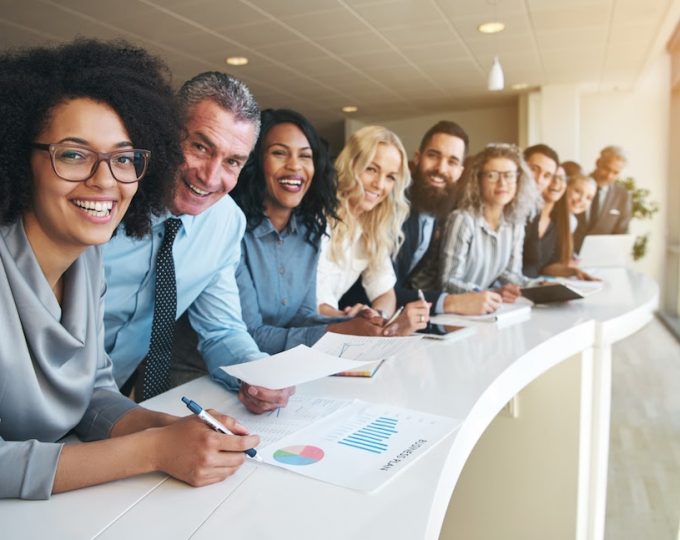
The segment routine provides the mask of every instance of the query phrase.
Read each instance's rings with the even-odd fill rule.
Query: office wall
[[[661,285],[664,280],[664,268],[666,252],[667,220],[667,185],[669,156],[668,151],[671,88],[670,75],[670,57],[665,52],[652,62],[641,76],[634,89],[629,91],[589,93],[582,94],[580,102],[580,161],[587,170],[591,170],[601,148],[613,144],[623,146],[629,154],[629,163],[622,176],[633,176],[640,187],[648,188],[651,192],[651,198],[659,203],[660,210],[651,221],[632,220],[631,231],[635,234],[650,233],[647,256],[635,264],[635,268],[650,275]]]
[[[362,126],[372,124],[378,124],[383,125],[398,134],[402,140],[410,157],[417,150],[423,135],[431,126],[440,120],[451,120],[460,124],[466,131],[470,137],[470,148],[472,153],[481,150],[488,142],[507,142],[518,143],[518,103],[515,101],[509,105],[465,110],[453,110],[430,114],[395,119],[381,118],[362,119],[358,118],[348,119],[345,125],[345,134],[346,138]]]

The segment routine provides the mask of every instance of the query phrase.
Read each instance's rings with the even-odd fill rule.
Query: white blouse
[[[321,251],[317,271],[317,305],[327,304],[337,309],[340,298],[354,283],[361,275],[361,282],[371,302],[394,287],[397,279],[389,256],[385,256],[375,268],[368,269],[368,260],[360,245],[361,230],[359,230],[354,241],[344,246],[343,252],[345,256],[341,264],[330,259],[330,238],[324,234],[321,243]]]

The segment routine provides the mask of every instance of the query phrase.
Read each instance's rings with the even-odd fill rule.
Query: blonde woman
[[[393,132],[381,126],[367,126],[353,134],[336,160],[336,169],[338,177],[338,219],[329,219],[329,235],[323,238],[317,276],[317,300],[319,313],[330,316],[355,316],[365,310],[366,306],[358,304],[339,311],[338,304],[341,297],[359,277],[373,308],[385,318],[391,318],[396,310],[396,296],[393,288],[396,281],[391,259],[396,254],[402,240],[401,227],[409,212],[404,192],[410,183],[407,156],[401,141]],[[385,334],[408,334],[425,327],[429,317],[429,304],[422,300],[407,304],[402,312],[392,324],[385,324]]]

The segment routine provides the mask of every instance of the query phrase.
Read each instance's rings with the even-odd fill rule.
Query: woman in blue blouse
[[[337,204],[335,174],[326,146],[308,120],[295,111],[283,109],[262,111],[259,138],[232,194],[246,216],[247,225],[242,244],[242,258],[237,274],[244,322],[261,350],[273,354],[289,349],[300,344],[312,345],[327,331],[360,335],[383,335],[381,326],[364,317],[334,322],[317,314],[316,307],[316,272],[321,238],[326,228],[326,216],[334,216]]]

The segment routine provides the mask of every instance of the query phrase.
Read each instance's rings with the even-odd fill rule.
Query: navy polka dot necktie
[[[142,366],[142,372],[137,380],[135,395],[137,401],[145,400],[165,391],[169,388],[169,371],[171,360],[177,304],[177,295],[174,263],[172,250],[175,237],[181,225],[181,220],[177,218],[170,218],[165,221],[165,236],[157,255],[156,262],[155,295],[152,328],[149,350]]]

